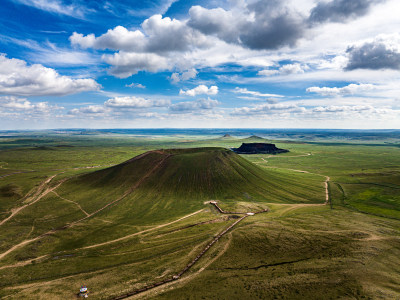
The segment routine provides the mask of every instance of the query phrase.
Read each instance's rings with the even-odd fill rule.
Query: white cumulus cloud
[[[361,94],[367,92],[368,92],[377,88],[375,85],[369,84],[350,84],[348,85],[340,88],[336,87],[311,87],[307,88],[306,91],[312,93],[316,93],[325,96],[331,96],[355,94]]]
[[[181,95],[194,96],[192,97],[202,94],[210,95],[214,95],[218,94],[218,87],[216,86],[210,86],[209,88],[205,85],[200,85],[192,89],[184,91],[185,90],[180,90],[179,94]]]
[[[45,67],[39,64],[28,65],[25,61],[18,59],[9,59],[4,54],[0,56],[0,94],[23,96],[37,96],[52,95],[59,96],[78,93],[88,91],[98,90],[101,86],[92,79],[74,79],[70,77],[60,75],[53,69]]]
[[[71,35],[70,40],[73,45],[78,45],[85,48],[120,50],[130,52],[160,53],[180,51],[186,51],[192,48],[203,48],[209,46],[209,42],[205,36],[196,30],[186,25],[186,22],[166,17],[164,18],[160,15],[153,15],[142,23],[141,30],[137,30],[131,31],[122,26],[118,26],[113,29],[109,29],[106,33],[98,37],[93,34],[85,35],[75,32]]]
[[[301,113],[306,111],[306,109],[295,104],[291,104],[279,103],[277,104],[264,104],[256,105],[252,107],[245,107],[235,108],[232,113],[232,115],[242,116],[261,115],[266,115],[280,113]]]
[[[173,73],[170,78],[171,82],[175,84],[181,81],[184,81],[195,78],[197,76],[198,72],[196,69],[192,68],[182,73]]]
[[[353,112],[357,112],[372,111],[375,109],[370,105],[361,105],[345,106],[341,106],[333,105],[331,106],[323,106],[317,107],[313,109],[313,112],[324,113],[340,113]]]
[[[104,107],[100,105],[90,105],[90,106],[78,108],[75,108],[69,111],[69,114],[72,115],[90,115],[94,116],[99,115],[105,115],[103,114],[107,113],[107,109]]]
[[[193,101],[184,102],[180,102],[170,106],[170,110],[174,112],[189,112],[203,110],[209,110],[219,105],[219,101],[215,100],[209,98],[207,99],[200,99]]]
[[[276,98],[283,97],[282,95],[274,94],[265,93],[261,93],[257,91],[253,91],[249,90],[246,88],[242,88],[236,87],[234,91],[235,93],[251,95],[251,96],[260,97],[271,97]]]
[[[126,84],[125,87],[135,88],[139,88],[144,89],[147,87],[139,83],[132,83],[130,84]]]
[[[104,103],[106,107],[117,108],[140,108],[161,107],[166,107],[170,105],[170,101],[168,100],[156,100],[146,99],[139,97],[131,96],[127,96],[129,97],[116,97],[108,100]]]
[[[307,66],[303,66],[298,63],[293,63],[295,64],[287,64],[282,66],[278,69],[272,69],[262,70],[258,72],[258,75],[268,76],[275,75],[281,75],[300,74],[306,72],[304,71],[308,68]]]
[[[22,112],[46,113],[55,110],[62,109],[62,107],[50,105],[46,102],[41,102],[33,103],[27,99],[13,96],[2,96],[0,99],[0,111],[18,111]]]
[[[119,52],[112,55],[103,55],[103,59],[109,64],[113,66],[109,72],[113,75],[120,78],[126,78],[143,70],[146,70],[151,72],[155,72],[168,69],[170,68],[168,61],[165,57],[156,54],[150,53]]]

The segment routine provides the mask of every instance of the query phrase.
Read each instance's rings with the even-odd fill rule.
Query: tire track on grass
[[[155,171],[161,166],[164,161],[172,155],[168,154],[154,167],[144,176],[132,187],[119,198],[107,204],[101,208],[78,220],[74,221],[59,228],[54,229],[47,232],[32,239],[25,240],[16,245],[15,245],[6,251],[0,254],[0,259],[4,258],[8,254],[28,244],[38,240],[44,237],[49,236],[59,231],[67,229],[95,215],[118,202],[123,199],[130,194],[136,189]],[[66,179],[65,179],[56,186],[50,189],[46,190],[46,193],[41,195],[41,198],[47,194],[61,185]],[[1,225],[5,222],[13,217],[17,213],[28,205],[25,205],[5,220],[2,221]],[[45,184],[51,181],[50,180],[61,173],[52,176],[43,183]],[[40,200],[40,199],[36,199],[35,201],[29,204],[30,206]],[[153,152],[146,152],[149,154]]]
[[[232,224],[211,241],[194,259],[190,262],[180,272],[173,276],[158,282],[145,286],[144,287],[124,294],[116,297],[108,298],[111,300],[119,300],[127,298],[144,292],[166,284],[175,281],[179,280],[182,275],[191,269],[194,265],[213,245],[224,235],[233,227],[244,219],[248,217],[248,215],[244,215]]]
[[[155,166],[144,176],[132,187],[127,191],[120,197],[113,201],[107,204],[101,208],[91,213],[85,217],[66,225],[60,229],[66,229],[91,217],[97,214],[107,208],[115,204],[123,199],[135,191],[146,179],[162,165],[165,161],[167,159],[173,155],[169,154],[168,154]],[[147,155],[153,152],[146,152],[145,154]]]
[[[65,198],[61,196],[55,191],[53,189],[52,193],[53,193],[58,197],[61,199],[65,200],[66,201],[74,204],[87,216],[90,214],[86,212],[79,204],[79,203],[76,202]]]
[[[295,172],[310,174],[320,176],[325,177],[324,185],[325,189],[325,202],[322,204],[325,205],[329,204],[330,200],[329,193],[329,188],[330,176],[322,174],[310,172],[305,170],[301,170],[289,168],[276,167],[272,166],[263,166],[261,167],[268,168],[289,170]],[[314,204],[317,205],[321,205],[319,204]]]
[[[28,206],[32,205],[38,201],[50,192],[54,192],[55,189],[59,187],[59,186],[68,179],[61,180],[59,184],[55,187],[44,191],[45,186],[50,183],[53,178],[71,169],[55,169],[58,170],[62,170],[64,171],[51,176],[42,182],[39,186],[33,193],[33,195],[29,196],[32,192],[31,190],[25,197],[27,198],[23,201],[29,203],[22,206],[11,210],[11,215],[0,222],[0,226],[12,218],[22,210]],[[24,171],[16,172],[0,176],[0,179],[4,177],[9,176],[16,174],[35,172],[38,171],[33,170],[31,171]],[[102,166],[89,166],[85,167],[70,168],[74,170],[85,169],[89,169],[101,167]],[[61,198],[65,200],[71,201],[61,197],[57,194]],[[33,202],[32,199],[36,199]],[[86,216],[88,214],[85,212]]]
[[[203,211],[205,209],[202,209],[187,215],[176,220],[169,222],[170,223],[161,224],[157,226],[138,232],[125,236],[120,238],[105,242],[88,246],[80,248],[74,249],[75,250],[85,249],[89,249],[98,247],[110,244],[128,239],[134,236],[152,231],[178,222],[194,215],[199,213]]]
[[[147,285],[143,287],[121,295],[109,298],[111,300],[118,300],[125,299],[138,294],[142,293],[178,280],[196,264],[207,252],[217,241],[233,228],[239,223],[245,219],[256,214],[268,212],[270,210],[267,209],[260,211],[252,213],[253,212],[245,213],[239,213],[244,215],[237,220],[220,233],[210,242],[206,246],[200,253],[183,268],[180,272],[173,276],[157,282]],[[220,213],[225,214],[231,214],[223,210],[218,206],[216,201],[210,201],[209,203],[215,206]]]
[[[0,222],[0,226],[2,225],[11,219],[17,214],[24,209],[36,203],[37,202],[49,193],[60,186],[65,180],[63,180],[60,182],[55,186],[51,188],[50,187],[46,189],[46,185],[55,177],[60,174],[56,174],[51,176],[41,183],[37,190],[36,191],[32,196],[27,197],[25,201],[23,202],[28,202],[28,203],[20,207],[11,210],[11,215]]]
[[[0,176],[0,179],[10,176],[17,174],[21,174],[28,173],[37,172],[33,170],[31,171],[19,171],[6,174]]]

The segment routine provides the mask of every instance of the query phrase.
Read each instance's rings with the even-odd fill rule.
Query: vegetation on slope
[[[13,209],[29,204],[29,193],[33,194],[49,176],[58,174],[44,189],[56,186],[59,179],[75,176],[33,204],[21,211],[0,227],[0,253],[24,241],[35,238],[48,231],[77,221],[125,195],[120,201],[68,228],[23,245],[0,259],[0,297],[15,299],[68,299],[73,297],[80,285],[87,284],[93,299],[106,299],[172,276],[189,262],[219,233],[236,219],[221,215],[204,201],[217,199],[223,209],[233,211],[254,211],[269,206],[271,212],[248,218],[225,236],[179,281],[139,296],[145,299],[209,298],[230,299],[284,298],[297,299],[346,298],[377,298],[396,299],[400,295],[398,258],[400,254],[399,225],[399,148],[390,146],[334,145],[279,142],[279,147],[290,149],[290,153],[275,156],[263,155],[238,156],[222,148],[153,151],[132,161],[128,159],[149,150],[168,147],[188,148],[209,146],[238,147],[242,139],[197,139],[190,137],[180,139],[113,139],[107,142],[94,136],[78,142],[57,140],[38,151],[28,148],[0,151],[0,174],[5,175],[16,171],[35,170],[31,173],[18,173],[1,179],[0,207],[0,222],[8,217]],[[325,175],[330,177],[329,189],[333,207],[318,205],[325,200],[324,185]],[[76,147],[55,147],[64,142],[72,142]],[[100,166],[101,171],[95,172],[87,166]]]
[[[90,201],[97,202],[102,201],[112,195],[117,196],[132,188],[138,189],[137,194],[143,194],[157,201],[163,199],[185,199],[186,203],[194,202],[202,205],[201,201],[213,199],[236,200],[248,200],[270,202],[321,202],[322,189],[316,184],[307,191],[299,180],[294,180],[296,175],[282,174],[261,168],[229,150],[222,148],[191,148],[154,151],[150,151],[123,163],[103,170],[80,176],[64,184],[61,188],[65,196],[76,195],[74,191],[78,190],[81,198],[86,200],[80,204],[91,210]],[[316,178],[311,175],[301,174],[305,177],[320,181],[320,178]],[[79,202],[79,198],[73,197]]]

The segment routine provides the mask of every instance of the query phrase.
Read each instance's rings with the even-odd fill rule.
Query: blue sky
[[[91,128],[195,127],[206,128],[231,127],[290,128],[400,128],[400,24],[398,0],[224,0],[171,0],[121,1],[67,0],[3,0],[0,15],[0,129]]]

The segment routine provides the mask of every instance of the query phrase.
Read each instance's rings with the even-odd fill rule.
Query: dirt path
[[[311,229],[313,230],[301,229],[296,229],[296,231],[307,232],[308,232],[312,231],[313,233],[317,232],[326,234],[337,234],[350,233],[357,234],[361,233],[366,235],[367,236],[357,237],[352,237],[355,239],[362,242],[363,241],[370,241],[396,239],[400,239],[399,237],[391,236],[385,236],[379,235],[370,231],[358,230],[345,229],[341,230],[319,230]]]
[[[154,238],[158,238],[166,235],[187,229],[193,227],[201,225],[211,224],[221,222],[225,222],[229,220],[230,219],[226,217],[224,218],[218,218],[210,220],[199,222],[194,224],[186,225],[182,227],[174,229],[168,231],[155,236],[154,237]]]
[[[325,177],[324,185],[325,187],[325,198],[324,205],[330,204],[329,203],[329,185],[330,177],[326,175],[322,174],[315,173],[303,170],[294,169],[288,168],[277,167],[271,166],[262,166],[265,168],[272,168],[288,170],[301,173],[311,174],[319,176]]]
[[[72,274],[74,275],[69,275],[61,277],[47,281],[37,282],[11,286],[6,287],[6,289],[13,290],[20,289],[24,289],[35,288],[43,286],[49,286],[54,283],[58,283],[58,282],[63,280],[72,278],[81,274]],[[95,274],[99,272],[101,272],[101,270],[94,270],[96,271],[91,271],[84,273],[86,275]],[[7,298],[12,296],[14,295],[8,295]]]
[[[235,226],[240,222],[246,218],[250,216],[244,215],[216,236],[202,251],[202,252],[197,255],[195,259],[194,259],[180,272],[176,275],[172,277],[175,279],[178,279],[191,268],[192,268],[195,263],[215,244],[219,239]]]
[[[289,158],[287,157],[291,158],[298,157],[303,157],[312,155],[312,153],[305,153],[307,154],[303,154],[295,156],[281,156],[273,155],[269,155],[265,158]],[[265,159],[261,157],[260,158],[263,162],[268,163],[268,160]],[[254,163],[258,164],[260,163],[256,162]]]
[[[329,185],[330,177],[326,175],[315,173],[309,172],[309,171],[293,169],[285,168],[280,168],[283,169],[290,170],[296,172],[311,174],[320,176],[325,177],[324,185],[325,191],[325,199],[324,203],[314,203],[310,204],[306,203],[292,204],[280,204],[282,205],[286,205],[289,207],[281,211],[279,216],[283,216],[286,213],[293,210],[304,207],[317,206],[328,205],[330,200],[329,195]]]
[[[288,208],[285,209],[280,212],[280,216],[282,216],[286,213],[293,210],[303,207],[311,206],[315,206],[328,205],[329,203],[329,185],[330,177],[326,175],[315,173],[310,172],[308,171],[295,169],[278,167],[271,166],[267,166],[263,165],[264,168],[273,168],[289,170],[295,172],[310,174],[321,176],[325,178],[324,184],[325,192],[325,199],[324,203],[320,204],[287,204]],[[270,155],[266,158],[274,157],[276,158],[289,157],[301,157],[313,155],[310,153],[305,153],[307,154],[296,156],[278,156]],[[260,159],[264,161],[265,162],[269,162],[263,158]]]
[[[249,212],[231,212],[225,211],[218,206],[218,202],[216,201],[208,201],[210,202],[205,202],[212,205],[222,214],[241,214],[252,215],[260,213],[267,212],[270,210],[268,209],[267,209],[253,213]]]
[[[32,263],[35,261],[36,261],[40,260],[49,256],[50,255],[45,255],[32,259],[28,260],[19,262],[15,264],[9,265],[4,266],[0,267],[0,270],[8,268],[19,267],[20,267],[31,264]]]
[[[17,286],[7,287],[7,289],[23,289],[40,286],[48,285],[54,282],[57,282],[66,279],[74,277],[78,275],[70,275],[62,277],[47,281],[35,283],[30,283]],[[17,267],[24,266],[29,264],[33,261],[42,259],[51,255],[47,254],[33,259],[17,263],[16,264],[8,265],[0,267],[0,270],[6,268]],[[205,209],[203,209],[192,213],[174,221],[170,222],[166,224],[162,224],[162,226],[153,227],[147,230],[145,230],[141,232],[135,233],[136,234],[144,233],[150,231],[154,229],[160,228],[177,222],[184,219],[194,215],[204,210]],[[87,274],[100,272],[103,270],[97,270],[90,272],[84,274]],[[83,248],[78,248],[81,249]],[[74,249],[77,250],[79,249]]]
[[[110,298],[110,300],[116,300],[125,299],[135,295],[140,294],[147,291],[174,281],[179,280],[182,275],[191,269],[198,260],[225,234],[236,225],[244,219],[248,217],[248,215],[243,216],[232,224],[211,241],[196,257],[177,274],[173,276],[162,281],[151,284],[144,287],[140,289],[135,290],[122,295]]]
[[[59,187],[59,186],[68,179],[63,179],[56,187],[50,188],[45,189],[46,185],[56,176],[66,172],[66,171],[70,169],[63,169],[62,172],[55,174],[51,176],[41,183],[34,193],[33,195],[29,196],[23,201],[28,203],[18,208],[11,209],[11,215],[5,219],[0,222],[0,226],[12,218],[22,210],[27,207],[35,203],[41,199],[50,192],[54,192],[55,189]],[[97,168],[103,166],[88,166],[84,167],[70,168],[74,170],[83,169],[88,169]],[[15,174],[34,172],[37,172],[33,170],[31,171],[22,171],[4,175],[0,177],[1,178]],[[88,216],[88,213],[83,210],[78,203],[73,202],[78,205],[83,212]],[[61,198],[67,201],[74,202],[63,198],[57,194]],[[57,169],[60,170],[62,169]]]
[[[45,188],[48,183],[56,176],[59,174],[55,174],[44,181],[42,182],[36,191],[32,196],[29,196],[23,201],[28,203],[20,207],[12,209],[11,211],[11,215],[1,221],[0,222],[0,226],[2,225],[12,218],[21,211],[27,207],[33,205],[45,196],[50,192],[51,192],[62,184],[63,181],[51,188]]]
[[[52,171],[63,171],[65,172],[69,170],[75,170],[88,169],[101,168],[110,167],[114,166],[114,164],[110,164],[108,165],[100,165],[92,166],[76,167],[72,168],[56,169],[52,169]]]
[[[21,247],[37,240],[38,240],[43,237],[42,235],[35,238],[27,240],[25,240],[22,242],[16,245],[15,245],[11,248],[4,252],[0,254],[0,259],[4,258],[7,255],[17,249]]]
[[[174,281],[161,286],[156,287],[152,289],[142,293],[139,295],[134,295],[127,298],[128,299],[148,299],[149,297],[153,297],[160,293],[165,291],[169,288],[178,287],[175,285],[181,286],[187,282],[191,280],[197,276],[206,269],[219,258],[227,251],[232,241],[232,231],[227,235],[228,239],[225,243],[221,251],[215,256],[208,261],[205,265],[195,272],[189,275],[182,278],[178,281]]]
[[[232,236],[230,233],[228,241],[225,244],[221,252],[220,252],[195,273],[188,276],[179,281],[182,282],[190,280],[206,269],[210,265],[227,251],[232,240]],[[7,287],[7,289],[25,289],[34,287],[45,286],[58,282],[62,280],[72,278],[77,275],[69,275],[48,281],[33,283],[23,284],[23,285]],[[46,255],[30,260],[11,265],[0,267],[1,270],[6,268],[23,266],[29,264],[34,260],[39,260],[47,257],[49,255]],[[101,272],[101,270],[90,272],[84,274],[89,274]]]
[[[178,280],[196,264],[199,259],[224,235],[231,230],[240,222],[246,218],[255,214],[267,212],[267,209],[253,213],[247,213],[233,223],[220,233],[191,261],[177,274],[172,277],[165,279],[162,281],[154,283],[138,290],[132,291],[123,295],[111,298],[112,299],[124,299],[153,289],[162,286],[165,288],[166,285]],[[164,227],[175,223],[199,213],[205,209],[202,209],[182,217],[176,220],[147,229],[118,239],[78,249],[86,249],[108,244],[123,240],[132,236],[144,233]],[[11,252],[27,244],[58,231],[60,229],[55,229],[32,239],[26,240],[16,245],[0,255],[0,259],[1,259]],[[195,273],[183,278],[183,282],[189,280],[203,271],[220,256],[227,251],[231,239],[229,239],[220,253],[209,261],[200,269]],[[23,266],[31,263],[34,261],[47,257],[49,255],[45,255],[34,259],[14,264],[1,267],[0,269]],[[222,213],[226,214],[229,213],[222,210],[215,202],[214,206],[219,208]],[[75,276],[75,275],[64,277],[69,278]],[[53,281],[60,280],[64,278],[59,278]]]
[[[109,165],[103,166],[99,165],[95,166],[75,167],[76,168],[58,169],[52,169],[52,171],[64,171],[61,173],[63,173],[69,170],[74,170],[87,169],[91,169],[104,167],[108,167],[115,166],[111,164]],[[29,170],[25,171],[18,171],[7,174],[1,175],[0,178],[1,179],[12,175],[25,173],[38,172],[35,170]],[[1,166],[0,167],[1,168],[6,169]]]
[[[325,189],[326,199],[324,204],[327,205],[329,202],[329,185],[330,177],[325,175],[321,175],[326,177],[325,183],[324,181],[325,187]]]
[[[286,169],[289,170],[297,172],[311,174],[320,176],[325,177],[324,185],[325,187],[325,200],[324,204],[327,205],[329,202],[329,189],[328,182],[330,181],[330,177],[326,175],[315,173],[310,172],[308,171],[292,169]]]
[[[256,214],[268,212],[268,208],[264,210],[252,213],[242,213],[246,215],[244,215],[237,220],[216,236],[211,242],[207,244],[205,248],[191,261],[177,274],[171,277],[167,278],[162,281],[156,282],[152,284],[147,285],[142,288],[126,293],[122,295],[110,298],[110,300],[117,300],[129,298],[136,295],[141,294],[145,292],[161,286],[164,286],[178,280],[196,264],[198,260],[202,258],[207,251],[223,236],[229,231],[246,218]],[[210,201],[209,203],[215,206],[220,213],[225,214],[229,214],[229,212],[226,212],[219,207],[216,201]],[[204,270],[204,266],[201,271]]]
[[[34,227],[35,219],[32,224],[32,226],[31,231],[27,234],[27,238],[28,237],[31,235],[35,228],[35,225]]]
[[[8,254],[30,243],[38,240],[42,238],[53,234],[61,230],[67,229],[97,214],[102,211],[108,207],[113,205],[123,199],[130,194],[136,189],[157,169],[162,165],[167,158],[172,155],[167,155],[132,187],[119,198],[107,204],[101,208],[90,214],[78,220],[74,221],[59,228],[51,230],[33,239],[25,240],[14,246],[8,250],[0,254],[0,259],[4,258]],[[42,183],[38,189],[33,196],[28,199],[33,198],[37,195],[37,198],[33,201],[13,211],[12,215],[0,222],[0,226],[1,225],[13,217],[13,216],[26,207],[35,203],[46,195],[60,186],[66,179],[62,180],[59,184],[52,188],[49,188],[42,192],[46,184],[50,182],[53,178],[62,173],[59,173],[52,176]]]
[[[323,206],[327,205],[324,203],[300,203],[296,204],[280,204],[278,205],[286,206],[288,207],[284,209],[279,212],[279,216],[283,216],[284,214],[297,209],[307,207]]]
[[[172,155],[168,155],[165,157],[154,167],[146,174],[132,187],[127,191],[120,197],[113,201],[107,204],[101,208],[91,213],[85,217],[71,223],[63,227],[62,229],[66,229],[75,225],[76,224],[81,222],[97,214],[110,206],[111,206],[128,196],[130,194],[134,192],[145,180],[163,164],[167,158],[168,158]],[[149,153],[145,153],[146,155]]]
[[[76,202],[65,198],[61,196],[55,191],[53,189],[52,193],[53,193],[58,197],[61,199],[65,200],[66,201],[74,204],[87,216],[89,216],[89,212],[88,214],[79,204],[79,203]]]
[[[327,205],[329,202],[329,189],[328,182],[330,181],[330,177],[326,175],[314,173],[312,173],[308,171],[294,169],[277,167],[269,167],[271,168],[277,168],[289,170],[296,172],[312,174],[325,177],[326,180],[324,181],[325,189],[325,193],[326,195],[324,204]],[[303,157],[312,155],[312,153],[308,153],[304,154],[295,156],[282,156],[270,155],[266,157],[268,158],[279,158],[292,157],[290,158],[297,157]],[[267,163],[268,161],[263,158],[261,158],[261,160]],[[263,167],[267,167],[268,169],[267,165]]]
[[[125,236],[120,238],[105,242],[88,246],[80,248],[79,248],[73,250],[85,249],[89,249],[106,245],[128,239],[134,236],[152,231],[173,224],[190,217],[204,211],[204,208],[193,213],[187,215],[176,220],[163,224],[138,232]]]
[[[290,158],[297,157],[303,157],[312,155],[312,153],[308,153],[299,155],[291,156],[284,156],[270,155],[266,157],[268,158],[283,158],[292,157]]]

